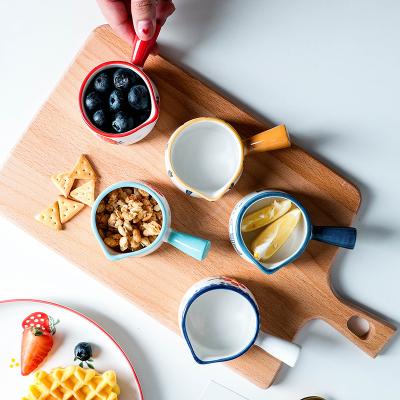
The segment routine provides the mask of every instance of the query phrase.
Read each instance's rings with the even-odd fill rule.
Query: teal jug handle
[[[167,242],[181,251],[194,258],[200,261],[206,258],[211,246],[211,242],[208,240],[181,232],[178,232],[171,229],[167,238]]]

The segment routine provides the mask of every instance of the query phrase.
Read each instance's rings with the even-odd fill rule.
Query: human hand
[[[103,14],[114,31],[119,36],[127,42],[132,43],[135,32],[140,39],[144,40],[148,40],[152,38],[154,34],[156,26],[156,20],[164,25],[165,21],[175,10],[172,0],[96,0]]]

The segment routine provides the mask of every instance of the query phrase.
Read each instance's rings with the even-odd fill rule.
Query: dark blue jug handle
[[[354,249],[356,241],[357,233],[356,229],[352,227],[334,227],[318,226],[314,226],[312,233],[312,239],[315,240],[332,245],[349,249]]]

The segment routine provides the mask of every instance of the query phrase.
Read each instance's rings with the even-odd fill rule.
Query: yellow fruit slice
[[[250,232],[260,228],[269,224],[276,220],[288,212],[292,205],[292,202],[289,200],[274,200],[271,204],[246,216],[242,222],[241,228],[243,232]]]
[[[295,208],[268,226],[256,237],[251,246],[251,250],[256,259],[262,261],[266,261],[276,253],[288,239],[293,232],[301,217],[301,211],[297,208]]]

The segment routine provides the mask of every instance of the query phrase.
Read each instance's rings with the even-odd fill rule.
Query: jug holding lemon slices
[[[331,227],[313,226],[307,211],[297,199],[285,192],[272,190],[260,190],[244,197],[235,207],[231,214],[229,227],[230,239],[237,253],[248,261],[254,264],[262,271],[268,274],[273,273],[296,259],[303,253],[311,239],[320,241],[329,244],[350,249],[354,248],[356,239],[356,229],[351,227]]]

